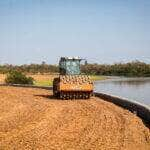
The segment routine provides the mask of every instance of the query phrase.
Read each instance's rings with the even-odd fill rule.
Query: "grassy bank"
[[[34,85],[41,86],[52,86],[54,75],[53,78],[51,77],[52,78],[48,77],[50,78],[46,77],[48,78],[44,78],[41,80],[40,78],[40,80],[37,78],[34,83]],[[90,76],[92,81],[104,80],[108,78],[104,76],[92,75]],[[43,74],[43,76],[44,76],[44,75]]]
[[[39,86],[52,86],[53,79],[58,76],[56,75],[49,75],[45,74],[43,75],[39,74],[36,74],[32,75],[27,75],[29,76],[33,78],[34,78],[34,85]],[[94,75],[90,75],[90,76],[92,80],[92,81],[103,80],[107,79],[108,78],[104,76]],[[0,83],[5,83],[6,74],[0,74]]]
[[[93,81],[102,80],[104,80],[108,78],[105,76],[96,75],[92,75],[90,76]]]
[[[34,85],[39,86],[52,86],[52,80],[45,80],[41,81],[34,81]]]

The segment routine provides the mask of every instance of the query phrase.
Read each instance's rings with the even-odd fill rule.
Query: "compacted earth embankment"
[[[142,120],[135,115],[130,112],[111,103],[107,102],[93,96],[90,100],[58,100],[52,97],[52,91],[41,89],[23,88],[11,87],[0,87],[0,150],[23,149],[42,150],[68,150],[66,149],[73,150],[111,150],[109,149],[118,150],[134,150],[132,149],[141,150],[150,150],[150,130],[143,124]]]

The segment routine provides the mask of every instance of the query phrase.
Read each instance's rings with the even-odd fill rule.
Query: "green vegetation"
[[[39,86],[52,86],[52,82],[54,81],[50,80],[43,80],[41,81],[36,81],[35,80],[34,85]]]
[[[85,74],[97,75],[114,76],[119,76],[136,77],[150,77],[150,64],[147,64],[143,62],[135,61],[134,62],[124,63],[120,63],[111,65],[99,64],[90,64],[84,65],[80,68],[82,68],[82,72],[87,73]]]
[[[147,64],[143,62],[137,61],[132,61],[134,62],[124,63],[119,63],[111,65],[107,64],[86,64],[81,66],[81,70],[83,74],[84,73],[91,75],[110,76],[118,76],[137,77],[150,77],[150,64]],[[52,73],[58,73],[59,69],[59,67],[55,65],[51,65],[47,64],[44,62],[40,63],[42,64],[34,64],[17,66],[9,65],[8,64],[4,65],[0,65],[0,73],[7,73],[13,70],[14,70],[25,73],[34,74],[41,73],[39,74]],[[95,78],[97,78],[96,76]]]
[[[107,79],[107,77],[98,75],[91,75],[90,74],[91,80],[95,81],[99,80],[103,80]]]
[[[52,79],[50,80],[44,80],[44,79],[40,81],[34,81],[34,85],[39,86],[52,86],[53,80]],[[90,76],[93,81],[102,80],[108,79],[107,78],[107,77],[96,75],[90,75]]]
[[[147,64],[143,62],[135,61],[134,62],[124,63],[119,63],[111,65],[107,64],[86,64],[81,66],[81,72],[84,74],[88,74],[92,77],[91,78],[93,81],[98,80],[103,80],[108,78],[104,76],[118,76],[137,77],[150,77],[150,64]],[[49,74],[54,73],[54,74],[58,73],[59,69],[58,66],[54,65],[49,65],[43,62],[42,64],[34,64],[17,66],[9,65],[0,65],[0,73],[8,73],[7,77],[5,81],[7,83],[26,84],[32,84],[40,86],[51,86],[53,78],[50,79],[46,78],[33,80],[33,78],[24,76],[26,73],[31,74],[44,74],[42,75]]]
[[[11,84],[28,84],[32,85],[33,83],[33,78],[32,77],[28,77],[24,74],[18,71],[11,71],[11,72],[7,74],[7,76],[5,80],[6,83]]]
[[[46,73],[54,73],[58,72],[59,69],[58,66],[54,65],[50,65],[45,63],[45,62],[40,63],[42,64],[33,64],[25,65],[27,64],[23,65],[20,65],[20,66],[8,64],[2,65],[0,65],[0,73],[9,73],[9,72],[14,70],[25,73],[34,74],[41,73],[39,74]]]

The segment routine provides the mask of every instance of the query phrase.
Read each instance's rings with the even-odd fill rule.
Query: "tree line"
[[[138,61],[134,61],[132,62],[125,63],[107,64],[90,64],[86,63],[85,65],[81,65],[81,69],[82,73],[93,75],[98,75],[115,76],[119,76],[138,77],[150,77],[150,64],[147,64],[143,62]],[[34,74],[38,73],[42,74],[47,73],[58,73],[59,71],[59,66],[57,65],[46,64],[45,62],[40,63],[42,64],[17,65],[6,64],[4,65],[0,65],[0,73],[8,73],[13,70],[19,71],[20,72]]]
[[[26,65],[28,64],[22,65],[12,65],[10,64],[0,65],[0,73],[4,73],[2,74],[8,73],[14,70],[20,72],[32,74],[34,74],[41,73],[39,74],[48,73],[57,73],[59,70],[58,66],[54,65],[46,64],[47,63],[43,63],[41,64],[32,64]]]
[[[119,76],[136,77],[150,77],[150,64],[147,64],[143,62],[137,61],[132,61],[134,62],[122,63],[118,63],[110,65],[106,64],[88,64],[85,66],[84,64],[82,67],[82,72],[89,74],[99,75],[114,76]]]

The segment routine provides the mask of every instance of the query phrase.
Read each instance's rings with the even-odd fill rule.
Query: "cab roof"
[[[68,60],[81,60],[79,61],[84,60],[79,57],[61,57],[60,61],[61,59],[61,61]]]

